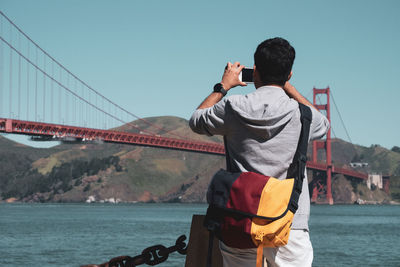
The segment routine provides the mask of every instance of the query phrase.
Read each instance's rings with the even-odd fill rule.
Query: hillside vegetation
[[[100,143],[63,144],[51,149],[39,149],[20,145],[0,136],[0,144],[2,155],[0,163],[1,172],[0,179],[0,195],[3,200],[12,198],[22,201],[42,201],[81,202],[87,200],[89,196],[93,196],[96,200],[119,199],[123,201],[159,201],[172,190],[193,179],[198,179],[208,172],[213,172],[224,165],[224,157],[199,153],[129,145]],[[116,129],[131,132],[138,132],[137,127],[149,132],[175,138],[183,137],[205,141],[220,141],[220,138],[214,137],[210,138],[192,133],[184,119],[173,117],[158,117],[145,119],[152,124],[139,120]]]
[[[171,202],[205,202],[205,193],[212,175],[219,169],[225,167],[225,159],[221,156],[198,153],[130,145],[103,143],[64,144],[48,149],[38,149],[18,144],[0,136],[0,199],[30,202],[81,202],[89,199],[99,201],[119,200],[129,202],[139,201],[144,202],[162,201]],[[346,166],[353,160],[368,162],[369,166],[358,171],[377,172],[391,175],[391,197],[400,200],[400,153],[377,146],[365,147],[350,144],[336,138],[332,143],[332,157],[335,165]],[[152,117],[145,120],[138,120],[116,129],[131,132],[138,132],[138,127],[145,131],[175,138],[187,138],[210,142],[222,142],[221,137],[210,137],[197,135],[191,131],[186,120],[175,117]],[[386,201],[391,199],[381,190],[369,190],[365,185],[338,176],[333,179],[333,192],[335,203],[351,203],[358,198]],[[318,158],[324,158],[322,151]]]

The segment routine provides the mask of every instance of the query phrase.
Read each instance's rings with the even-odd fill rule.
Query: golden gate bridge
[[[58,140],[74,140],[80,142],[99,140],[103,142],[118,143],[165,148],[221,155],[225,154],[224,146],[219,143],[203,142],[191,139],[174,133],[162,126],[157,125],[128,111],[98,92],[74,74],[37,44],[2,12],[0,12],[0,132],[6,133],[27,135],[43,141]],[[318,197],[323,195],[329,205],[333,203],[331,186],[333,173],[342,174],[362,181],[368,179],[368,174],[355,171],[349,168],[344,168],[333,165],[331,155],[331,130],[329,130],[326,139],[313,142],[313,158],[306,163],[309,170],[325,173],[324,188],[318,183],[314,183],[312,200],[317,201]],[[330,122],[330,88],[319,89],[313,88],[313,103],[315,107],[325,113]],[[317,153],[320,148],[326,152],[326,158],[324,162],[318,162]],[[326,104],[321,104],[316,101],[319,95],[326,95]],[[131,132],[123,131],[116,128],[125,125],[129,126]],[[133,121],[135,121],[147,126],[146,130]]]

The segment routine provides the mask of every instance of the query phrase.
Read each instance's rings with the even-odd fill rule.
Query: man
[[[194,132],[201,134],[225,136],[226,152],[229,156],[227,163],[227,170],[233,172],[255,172],[285,180],[289,165],[292,161],[298,143],[301,127],[298,103],[302,103],[311,107],[312,115],[312,120],[310,128],[310,140],[320,138],[325,135],[329,127],[329,121],[287,81],[293,76],[291,71],[295,56],[295,50],[287,41],[281,38],[273,38],[263,42],[258,46],[254,56],[255,63],[253,77],[256,90],[246,95],[235,95],[224,98],[226,92],[237,86],[246,86],[246,83],[239,80],[239,75],[244,66],[237,62],[233,64],[228,63],[220,83],[216,84],[212,93],[204,100],[193,114],[189,123]],[[299,201],[299,207],[294,217],[288,245],[277,248],[264,248],[264,262],[269,266],[312,266],[313,252],[308,232],[308,224],[310,205],[307,177],[305,178]],[[223,258],[224,266],[235,267],[256,266],[256,249],[240,249],[229,247],[220,241],[220,247]]]

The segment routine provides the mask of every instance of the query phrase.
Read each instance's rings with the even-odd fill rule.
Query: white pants
[[[288,244],[285,246],[277,248],[264,248],[263,254],[264,256],[264,266],[273,267],[308,267],[312,265],[313,257],[313,250],[308,231],[304,230],[291,230],[290,232]],[[229,247],[220,242],[220,248],[223,259],[223,267],[255,267],[256,265],[257,248],[245,249],[238,249]]]

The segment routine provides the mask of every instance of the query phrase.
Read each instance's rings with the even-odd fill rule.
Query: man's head
[[[290,77],[292,67],[295,57],[295,51],[293,47],[285,39],[277,37],[277,38],[268,39],[259,44],[254,55],[254,59],[256,70],[258,73],[260,81],[263,85],[271,85],[273,84],[283,86]]]

